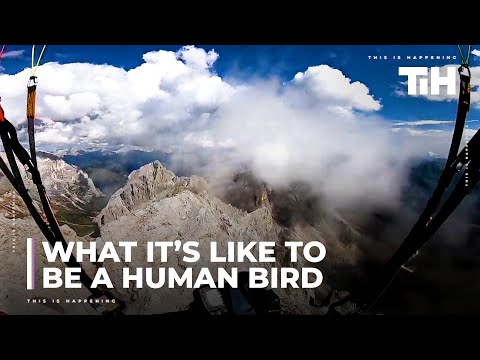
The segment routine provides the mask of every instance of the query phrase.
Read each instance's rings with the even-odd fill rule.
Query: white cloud
[[[196,156],[207,153],[213,170],[208,175],[214,175],[220,168],[248,163],[259,177],[271,183],[281,185],[293,180],[302,180],[309,183],[330,201],[340,206],[349,206],[352,202],[390,204],[398,198],[409,158],[430,151],[441,154],[448,145],[448,134],[415,133],[410,130],[391,132],[391,124],[374,114],[381,109],[381,102],[374,98],[365,84],[348,78],[339,70],[323,65],[310,67],[283,85],[276,81],[226,82],[211,69],[220,56],[214,51],[187,46],[177,51],[153,51],[143,55],[144,64],[128,71],[112,66],[83,63],[59,64],[54,62],[41,65],[37,72],[39,79],[37,99],[37,141],[39,145],[57,148],[84,147],[175,149],[194,154],[188,159],[194,167],[198,162]],[[25,122],[26,86],[30,71],[26,69],[14,75],[0,75],[0,87],[6,116],[16,125]],[[20,136],[26,139],[24,130]]]
[[[63,138],[66,146],[71,146],[73,138],[85,143],[100,141],[113,144],[155,142],[153,134],[177,128],[188,127],[204,114],[213,112],[219,105],[233,94],[234,88],[208,70],[219,56],[215,52],[191,47],[185,47],[176,52],[156,51],[145,54],[143,64],[129,71],[107,65],[96,65],[85,63],[75,63],[69,64],[47,63],[38,68],[39,83],[37,93],[37,117],[43,119],[51,119],[59,123],[72,122],[71,126],[62,129],[64,135],[58,138],[57,129],[48,124],[41,130],[47,133],[51,131],[53,135],[46,134],[37,137],[40,146],[54,137],[59,145]],[[16,125],[25,121],[26,85],[30,71],[26,69],[18,74],[0,76],[0,84],[6,116]]]
[[[96,93],[90,92],[83,92],[81,93],[75,93],[67,97],[59,95],[44,95],[43,100],[47,108],[50,110],[48,115],[53,118],[68,121],[74,120],[91,113],[99,109],[101,99]]]
[[[397,126],[414,126],[433,125],[437,125],[453,123],[455,121],[435,120],[422,120],[418,121],[397,122],[392,125]]]
[[[471,139],[475,134],[478,130],[476,129],[465,129],[464,138],[467,139]]]
[[[292,92],[282,94],[274,83],[266,83],[238,91],[232,99],[220,107],[214,117],[214,125],[209,131],[209,141],[229,140],[233,150],[229,155],[229,164],[238,164],[247,163],[257,175],[271,184],[286,185],[291,181],[300,179],[307,182],[317,191],[322,193],[324,200],[341,207],[348,207],[353,203],[368,206],[373,204],[394,205],[398,199],[410,159],[420,154],[427,155],[429,150],[442,154],[448,144],[448,133],[443,131],[434,138],[431,133],[419,134],[407,131],[396,133],[391,130],[391,124],[374,115],[340,114],[322,105],[300,108],[291,101]],[[207,175],[219,170],[217,167],[212,167]],[[193,158],[192,163],[201,162]],[[300,94],[303,89],[296,89]]]
[[[78,137],[74,136],[68,127],[61,123],[57,123],[47,131],[38,133],[36,136],[36,141],[43,143],[47,143],[50,145],[62,145],[66,143],[70,143],[74,144],[78,141]]]
[[[454,124],[455,122],[456,121],[448,120],[420,120],[418,121],[408,121],[396,122],[392,124],[395,126],[431,126],[449,124]],[[466,120],[466,123],[475,123],[480,121],[480,120]]]
[[[210,50],[207,54],[203,49],[196,48],[193,46],[185,46],[183,50],[177,53],[178,58],[185,61],[186,65],[195,69],[200,70],[204,70],[210,68],[218,58],[220,56],[214,50]]]
[[[434,129],[424,130],[420,130],[413,128],[405,128],[405,131],[414,136],[422,136],[426,135],[431,136],[442,136],[442,137],[446,136],[446,132],[442,130]]]
[[[11,50],[13,51],[8,51],[4,52],[2,58],[19,58],[23,57],[25,50]]]
[[[343,106],[347,109],[353,109],[369,111],[376,111],[381,109],[380,101],[376,100],[369,93],[369,89],[362,83],[358,82],[353,82],[343,74],[340,70],[332,68],[327,65],[309,67],[304,73],[300,72],[296,74],[292,82],[295,85],[301,88],[316,101],[327,102],[330,106],[333,105]]]
[[[471,51],[472,54],[476,56],[480,56],[480,50],[476,49],[475,49]]]

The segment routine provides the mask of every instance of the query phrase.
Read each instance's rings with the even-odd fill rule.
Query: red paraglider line
[[[1,50],[0,51],[0,62],[1,62],[4,52],[6,45],[3,45]]]

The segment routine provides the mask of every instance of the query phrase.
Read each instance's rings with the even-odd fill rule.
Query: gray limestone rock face
[[[191,267],[195,278],[203,267],[211,269],[212,275],[216,275],[217,268],[222,267],[229,271],[234,266],[241,272],[253,267],[262,267],[270,270],[273,267],[293,267],[300,270],[308,265],[302,257],[298,263],[288,263],[289,255],[279,236],[281,229],[273,220],[271,206],[264,206],[250,213],[237,209],[208,194],[206,181],[200,177],[179,178],[162,166],[158,161],[144,166],[130,175],[126,185],[112,196],[111,200],[96,218],[100,228],[102,242],[136,241],[138,245],[133,252],[133,262],[123,265],[129,267],[132,273],[136,267],[150,267],[154,269],[172,267],[181,273],[186,267]],[[192,290],[184,287],[152,289],[147,288],[137,289],[132,288],[119,290],[129,301],[129,313],[160,313],[183,310],[193,299]],[[252,263],[248,262],[218,263],[210,263],[210,247],[212,242],[217,242],[218,254],[226,254],[228,242],[260,242],[270,241],[275,243],[276,263]],[[182,262],[183,252],[170,251],[166,264],[156,260],[151,264],[146,261],[146,242],[186,240],[199,242],[200,261],[190,264]],[[284,311],[298,313],[318,313],[322,311],[308,305],[310,298],[314,296],[312,289],[288,289],[274,289],[280,297]],[[122,286],[121,266],[111,261],[106,261],[104,264],[117,288]],[[253,252],[258,260],[258,245]]]
[[[114,194],[106,206],[95,219],[100,229],[100,237],[94,239],[87,237],[79,239],[69,227],[63,225],[62,230],[67,241],[96,242],[99,250],[107,241],[117,245],[123,241],[136,241],[137,245],[132,252],[132,261],[127,263],[123,253],[119,249],[120,264],[108,259],[101,264],[81,263],[86,272],[93,277],[97,266],[105,267],[115,288],[115,293],[127,303],[126,314],[153,314],[184,310],[193,299],[193,290],[184,286],[152,288],[145,283],[146,268],[152,268],[154,282],[158,277],[158,268],[173,268],[180,275],[187,269],[191,267],[195,280],[202,268],[208,268],[216,281],[217,269],[221,267],[229,271],[234,267],[241,271],[254,267],[262,267],[270,271],[274,268],[291,267],[301,272],[303,267],[313,267],[302,256],[297,263],[290,263],[290,250],[285,247],[284,229],[273,219],[271,206],[267,201],[255,211],[248,213],[223,202],[209,193],[207,182],[202,178],[195,176],[187,178],[177,176],[165,168],[158,161],[142,167],[131,173],[125,186]],[[54,264],[48,264],[40,243],[45,240],[28,213],[24,217],[16,219],[15,227],[16,251],[12,253],[12,220],[7,216],[9,211],[6,207],[4,213],[0,215],[0,228],[2,232],[0,239],[0,257],[5,260],[0,262],[0,311],[17,314],[41,313],[56,314],[81,314],[94,313],[88,304],[64,304],[63,299],[86,299],[89,295],[88,289],[48,289],[26,290],[26,237],[33,237],[37,240],[36,255],[37,270],[52,265],[65,270],[65,265],[58,261]],[[272,263],[247,262],[213,263],[209,261],[211,244],[216,241],[218,255],[226,255],[228,243],[265,242],[269,241],[275,244],[276,261]],[[273,289],[280,298],[282,310],[286,313],[303,314],[325,314],[328,309],[308,305],[318,290],[287,287]],[[201,259],[195,263],[188,263],[182,260],[185,253],[170,248],[167,262],[161,262],[158,256],[151,262],[147,262],[147,242],[197,241]],[[289,234],[289,239],[306,242],[314,240],[322,240],[319,233],[307,228],[296,228]],[[131,280],[128,288],[123,288],[123,268],[127,268],[130,274],[135,273],[140,267],[144,277],[142,287],[136,287]],[[50,299],[62,298],[60,305],[42,304],[33,306],[26,301],[35,297]],[[37,271],[37,285],[42,283],[41,270]],[[258,245],[251,251],[258,260]],[[319,286],[331,290],[326,283]],[[318,269],[322,269],[322,264],[317,264]],[[10,194],[5,194],[7,201]]]
[[[43,184],[53,202],[62,206],[82,211],[97,198],[103,195],[95,186],[93,182],[85,172],[75,166],[68,164],[60,158],[54,157],[40,156],[37,158],[38,164],[38,168],[41,175]],[[24,182],[34,200],[37,197],[36,192],[36,187],[31,180],[31,176],[18,161],[17,163]],[[2,172],[0,170],[0,195],[12,189],[12,187]],[[0,153],[5,162],[8,163],[4,153]]]
[[[84,287],[77,289],[66,289],[62,287],[55,289],[43,289],[43,268],[54,267],[64,270],[65,266],[59,259],[53,263],[48,262],[41,243],[46,241],[33,220],[29,217],[18,219],[13,224],[11,219],[0,215],[0,227],[2,231],[0,235],[0,310],[8,314],[47,314],[54,315],[83,314],[96,313],[82,304],[65,304],[63,299],[74,299],[87,298],[90,294]],[[35,290],[27,290],[27,275],[26,271],[27,257],[27,238],[33,238],[35,243]],[[75,232],[66,226],[62,226],[62,232],[68,241],[83,241],[77,238]],[[56,299],[62,300],[58,305],[51,302]],[[38,303],[45,298],[46,304]]]
[[[288,250],[280,244],[278,236],[280,229],[273,221],[270,208],[263,208],[247,214],[217,200],[195,194],[188,190],[185,190],[175,196],[156,201],[150,201],[131,212],[105,224],[101,228],[101,242],[109,241],[117,244],[121,241],[137,241],[137,246],[133,252],[133,262],[122,264],[129,267],[132,274],[137,267],[166,268],[175,268],[180,275],[187,267],[191,267],[195,279],[201,268],[209,268],[216,281],[217,268],[221,267],[230,272],[233,266],[244,272],[251,267],[262,267],[268,269],[287,266],[282,261],[282,257],[277,257],[277,263],[252,263],[248,262],[218,263],[210,263],[210,247],[212,242],[216,242],[218,255],[226,255],[228,242],[253,242],[270,241],[275,243],[276,253],[283,254]],[[133,313],[160,313],[183,310],[193,299],[192,290],[184,287],[152,289],[148,288],[134,289],[133,286],[129,289],[118,290],[130,301],[128,312]],[[146,262],[146,242],[165,241],[177,241],[197,241],[201,259],[195,263],[187,263],[181,260],[185,254],[181,251],[177,252],[171,249],[168,254],[168,261],[164,263],[156,259],[151,263]],[[280,297],[285,311],[293,310],[292,306],[312,310],[308,305],[309,297],[313,296],[310,290],[300,289],[274,289]],[[104,264],[117,288],[122,287],[122,273],[119,264],[107,260]],[[300,269],[306,265],[303,261],[290,266]],[[258,246],[252,252],[258,260]]]

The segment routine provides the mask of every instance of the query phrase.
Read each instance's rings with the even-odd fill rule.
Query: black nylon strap
[[[43,185],[37,168],[34,167],[29,155],[19,142],[14,126],[7,120],[0,122],[0,134],[9,163],[12,171],[10,171],[4,161],[0,157],[0,168],[14,187],[17,192],[22,198],[37,225],[49,243],[53,246],[60,241],[65,249],[67,244],[59,228],[58,224],[52,211]],[[27,166],[35,179],[39,193],[42,206],[50,226],[45,223],[35,206],[24,184],[14,156],[14,152],[22,164]],[[80,281],[90,292],[96,298],[106,295],[108,298],[109,294],[96,288],[90,288],[93,281],[84,270],[72,254],[69,261],[64,264],[69,267],[76,267],[81,269],[80,276]]]
[[[470,74],[470,70],[467,68],[469,75],[462,75],[461,72],[463,67],[459,67],[460,79],[460,90],[458,103],[457,114],[454,131],[447,161],[446,166],[447,167],[454,161],[457,156],[462,137],[464,126],[465,128],[466,117],[468,112],[470,108],[470,81],[471,77]]]
[[[28,153],[19,142],[15,127],[6,119],[4,120],[6,121],[0,122],[0,131],[2,138],[2,140],[5,145],[5,151],[7,155],[13,173],[16,178],[23,183],[18,168],[14,159],[13,154],[15,154],[22,165],[26,166],[28,171],[31,173],[33,182],[36,184],[41,184],[41,178],[39,173],[36,167],[33,163]]]
[[[460,89],[455,126],[449,153],[445,167],[439,179],[436,187],[417,221],[399,248],[385,265],[381,275],[378,280],[377,285],[373,287],[373,297],[367,300],[368,306],[367,311],[370,311],[394,279],[402,267],[419,248],[423,245],[425,236],[425,230],[427,226],[430,228],[433,215],[438,207],[444,193],[452,181],[454,176],[457,171],[456,164],[465,158],[465,148],[459,155],[458,152],[466,119],[470,106],[470,81],[471,75],[468,66],[463,65],[459,68],[460,80]],[[473,147],[478,142],[479,138],[476,133],[471,142]],[[443,214],[445,210],[443,208],[438,212]],[[462,74],[465,69],[469,75]]]
[[[27,121],[30,150],[30,154],[34,167],[37,168],[37,160],[36,153],[35,138],[34,125],[35,127],[34,119],[32,118],[28,118]]]
[[[0,136],[2,141],[4,145],[4,149],[9,163],[10,164],[11,172],[17,183],[20,188],[25,188],[23,182],[20,172],[15,159],[14,154],[11,147],[11,140],[7,131],[8,126],[7,125],[7,120],[0,122]]]

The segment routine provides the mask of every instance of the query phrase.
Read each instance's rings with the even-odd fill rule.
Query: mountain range
[[[178,169],[180,173],[172,172],[169,166],[174,167],[171,154],[164,152],[134,151],[120,153],[101,151],[87,151],[57,155],[40,154],[40,170],[64,231],[72,239],[105,241],[171,239],[198,239],[205,244],[214,239],[222,243],[230,240],[256,241],[273,240],[283,252],[286,240],[303,241],[319,240],[327,247],[327,257],[318,265],[324,275],[324,283],[315,291],[279,291],[284,312],[326,314],[328,304],[340,294],[359,294],[398,246],[418,216],[435,185],[444,163],[444,159],[432,158],[414,164],[402,196],[402,206],[396,210],[376,210],[360,216],[356,209],[340,212],[328,207],[308,185],[298,182],[282,188],[275,188],[261,181],[248,168],[233,173],[220,192],[205,179],[190,173],[188,168]],[[387,313],[439,313],[480,312],[476,300],[480,297],[480,288],[472,281],[479,273],[478,253],[479,208],[477,187],[413,262],[414,273],[401,272],[381,303],[380,311]],[[123,296],[130,299],[130,313],[151,313],[179,310],[191,300],[191,292],[180,289],[167,292],[130,289]],[[12,192],[5,178],[0,175],[0,203],[2,207],[0,248],[3,256],[11,257],[12,203]],[[0,274],[8,274],[3,294],[13,293],[23,296],[24,275],[14,269],[22,268],[24,249],[20,247],[15,259],[0,266]],[[16,222],[16,236],[20,239],[32,233],[42,237],[18,200],[15,204]],[[0,305],[21,313],[32,311],[31,307],[20,306],[4,299],[0,292]],[[106,262],[109,271],[119,276],[115,264]],[[186,265],[175,262],[169,265],[181,268]],[[59,296],[47,291],[41,296]]]

